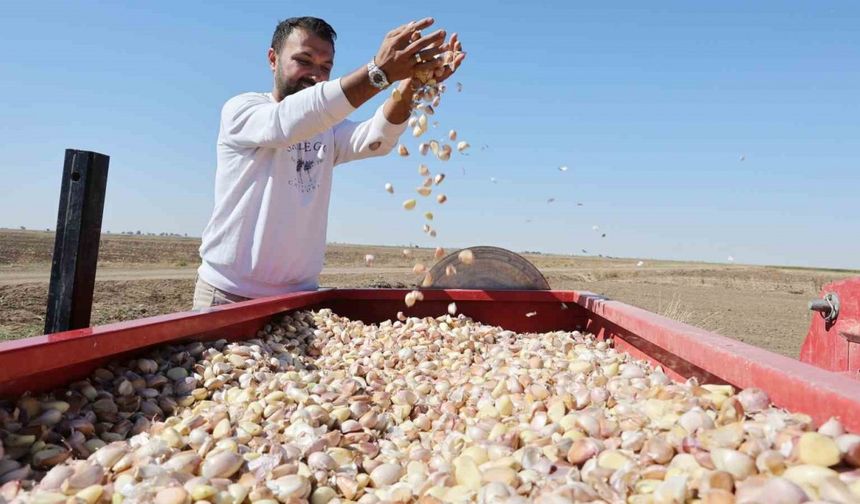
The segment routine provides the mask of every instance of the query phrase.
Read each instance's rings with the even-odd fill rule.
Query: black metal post
[[[45,330],[46,334],[81,328],[89,327],[90,321],[109,162],[109,156],[94,152],[67,149],[65,155],[56,233],[46,316]]]

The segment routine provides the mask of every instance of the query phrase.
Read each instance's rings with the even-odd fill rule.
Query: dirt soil
[[[805,303],[816,297],[824,284],[859,274],[855,271],[826,270],[648,260],[644,258],[612,259],[594,257],[522,254],[542,271],[553,288],[590,291],[792,357],[797,357],[811,319]],[[198,256],[199,239],[140,236],[104,235],[101,240],[99,266],[94,296],[92,323],[97,325],[190,309]],[[42,334],[53,244],[53,233],[0,229],[0,341]],[[325,287],[408,287],[416,283],[411,268],[417,258],[429,265],[433,262],[431,250],[413,248],[413,258],[405,258],[400,247],[330,244],[320,284]],[[374,267],[365,267],[363,257],[369,253],[375,256]],[[635,266],[639,260],[646,262],[642,267]]]

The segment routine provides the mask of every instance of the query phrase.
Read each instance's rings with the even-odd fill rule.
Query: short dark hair
[[[335,30],[326,21],[315,17],[306,16],[302,17],[292,17],[279,22],[273,35],[271,46],[276,52],[280,52],[283,46],[293,29],[298,28],[303,29],[329,42],[334,46],[334,42],[337,36]]]

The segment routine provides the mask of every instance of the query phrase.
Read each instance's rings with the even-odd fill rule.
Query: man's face
[[[303,29],[295,29],[290,33],[278,55],[270,47],[269,52],[269,61],[274,73],[275,87],[279,94],[278,100],[318,83],[329,80],[331,70],[333,65],[334,49],[331,43]]]

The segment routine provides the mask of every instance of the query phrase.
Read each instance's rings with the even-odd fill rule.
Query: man
[[[316,289],[324,258],[327,220],[333,165],[389,153],[404,130],[412,109],[413,90],[421,85],[412,78],[417,73],[432,72],[437,81],[446,80],[464,59],[456,33],[446,42],[443,29],[420,37],[420,31],[434,24],[432,17],[412,22],[389,31],[371,62],[338,79],[330,80],[336,34],[327,22],[310,16],[284,20],[276,27],[268,57],[274,83],[272,93],[246,93],[228,100],[222,110],[218,140],[214,212],[202,235],[201,258],[193,305],[194,309],[295,291]],[[401,100],[388,99],[369,120],[358,123],[345,120],[348,115],[397,80]]]

